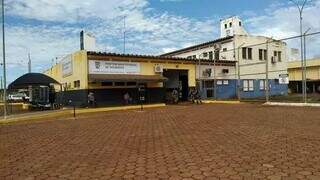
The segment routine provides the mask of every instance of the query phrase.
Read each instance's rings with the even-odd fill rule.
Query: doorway
[[[188,79],[188,71],[186,70],[177,70],[165,69],[163,73],[163,76],[169,79],[164,83],[164,88],[166,89],[166,93],[168,97],[174,89],[178,90],[179,94],[179,100],[182,101],[187,101],[188,99],[189,88]]]

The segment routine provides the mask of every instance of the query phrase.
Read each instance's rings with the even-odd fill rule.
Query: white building
[[[288,60],[286,43],[266,37],[249,35],[244,29],[242,21],[237,17],[232,17],[220,21],[221,31],[221,38],[215,40],[182,49],[172,52],[164,54],[161,56],[176,57],[185,57],[194,59],[203,58],[212,60],[212,62],[225,61],[237,61],[237,68],[234,69],[226,67],[214,68],[216,71],[211,74],[215,75],[209,78],[212,81],[216,79],[217,92],[216,97],[227,98],[231,98],[237,95],[238,77],[240,77],[240,85],[241,97],[259,97],[265,95],[266,84],[265,83],[267,68],[268,70],[268,74],[270,90],[270,95],[280,95],[287,94],[287,85],[279,83],[279,77],[287,74],[287,62]],[[197,68],[197,79],[201,81],[205,92],[207,92],[207,88],[212,89],[213,84],[207,82],[208,78],[203,78],[202,75],[204,70],[209,68],[206,66],[202,65]],[[223,83],[224,80],[228,80],[228,84]],[[265,62],[268,58],[268,64]]]

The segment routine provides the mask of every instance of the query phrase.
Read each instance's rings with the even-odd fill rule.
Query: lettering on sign
[[[62,73],[63,77],[69,76],[73,74],[72,56],[70,55],[69,55],[65,57],[61,60],[62,69]]]
[[[140,63],[125,62],[109,61],[90,60],[89,61],[89,73],[92,74],[140,74]]]

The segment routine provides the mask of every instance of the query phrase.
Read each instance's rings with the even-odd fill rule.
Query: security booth
[[[56,94],[55,86],[59,86],[61,90],[61,86],[59,82],[48,76],[40,73],[28,73],[18,78],[9,85],[8,87],[9,93],[11,90],[11,92],[19,90],[24,90],[28,92],[28,96],[27,98],[28,100],[24,102],[27,103],[29,109],[38,109],[42,110],[49,109],[56,109],[61,107],[61,98],[64,98],[62,97],[57,97]]]

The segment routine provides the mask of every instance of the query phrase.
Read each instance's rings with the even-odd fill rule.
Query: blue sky
[[[92,33],[96,36],[98,50],[121,53],[123,44],[123,17],[126,16],[127,26],[127,52],[135,54],[159,54],[214,39],[219,37],[219,20],[232,15],[240,16],[244,22],[246,30],[251,34],[269,36],[281,38],[298,34],[299,29],[297,8],[288,0],[163,0],[88,0],[84,1],[74,0],[6,0],[6,32],[8,71],[8,81],[10,82],[27,71],[27,55],[30,51],[33,64],[33,71],[41,72],[48,68],[58,59],[70,53],[79,49],[79,32],[83,29]],[[313,32],[320,31],[320,21],[316,18],[320,16],[320,0],[309,0],[310,2],[305,10],[305,27],[311,27]],[[310,54],[315,56],[320,54],[316,51],[320,45],[320,37],[311,39]],[[287,42],[295,46],[299,42]]]

